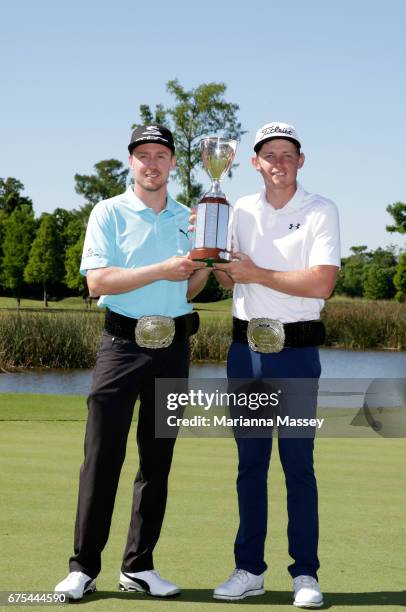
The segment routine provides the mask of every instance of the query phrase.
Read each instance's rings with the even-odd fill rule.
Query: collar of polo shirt
[[[266,192],[265,187],[260,194],[258,201],[259,204],[268,206],[271,211],[278,214],[282,214],[287,212],[291,212],[292,209],[297,210],[301,208],[304,203],[304,198],[306,193],[302,186],[297,182],[297,188],[295,193],[292,197],[282,208],[276,209],[270,204],[266,198]]]
[[[135,211],[140,212],[148,210],[153,210],[144,204],[141,199],[137,197],[133,190],[134,189],[130,186],[126,190],[126,195],[131,203]],[[166,212],[172,215],[174,214],[176,209],[176,205],[169,194],[167,194],[167,204],[165,208],[161,211],[162,213]]]

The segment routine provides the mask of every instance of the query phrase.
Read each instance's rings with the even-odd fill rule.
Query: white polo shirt
[[[233,250],[245,253],[260,267],[280,271],[291,271],[304,269],[319,265],[331,265],[340,267],[340,245],[338,211],[334,203],[319,195],[307,193],[298,183],[296,192],[290,201],[281,209],[276,209],[266,200],[265,189],[262,193],[240,198],[234,206],[233,225]],[[292,296],[255,283],[243,284],[234,285],[233,304],[233,315],[240,319],[247,320],[258,317],[268,317],[277,319],[284,323],[319,319],[320,313],[324,305],[324,300],[312,298]]]

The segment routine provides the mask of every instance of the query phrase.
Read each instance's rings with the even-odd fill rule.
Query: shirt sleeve
[[[313,231],[313,243],[310,250],[309,257],[309,267],[320,265],[331,265],[340,267],[341,263],[340,256],[340,233],[338,213],[336,206],[331,202],[329,202],[319,210],[315,216]]]
[[[86,232],[80,268],[80,274],[86,275],[87,270],[101,268],[116,265],[115,258],[115,233],[113,229],[113,224],[114,218],[103,202],[99,202],[93,209],[90,215]]]

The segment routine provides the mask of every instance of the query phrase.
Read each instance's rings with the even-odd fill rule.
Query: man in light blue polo
[[[188,301],[203,288],[209,272],[201,262],[195,262],[187,257],[191,244],[187,233],[190,210],[172,199],[167,192],[169,173],[176,165],[174,139],[171,132],[161,125],[147,125],[134,130],[129,147],[129,161],[135,180],[134,188],[129,187],[126,192],[97,204],[90,215],[80,271],[86,274],[90,295],[100,295],[99,306],[106,308],[105,328],[97,358],[88,404],[89,408],[85,442],[85,458],[81,469],[73,555],[69,561],[70,573],[54,590],[68,592],[71,599],[77,600],[96,589],[96,578],[101,568],[101,554],[107,542],[121,468],[125,457],[126,444],[136,398],[140,398],[137,433],[139,469],[135,479],[131,518],[120,576],[120,589],[164,597],[179,594],[180,588],[164,579],[154,570],[153,551],[161,530],[166,504],[168,479],[175,439],[155,439],[155,378],[187,378],[189,366],[189,336],[197,332],[199,320]]]

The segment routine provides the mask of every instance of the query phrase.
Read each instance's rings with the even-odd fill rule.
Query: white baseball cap
[[[298,145],[300,149],[301,144],[294,126],[281,122],[273,122],[266,124],[257,131],[254,146],[254,150],[256,154],[264,143],[276,138],[284,138]]]

